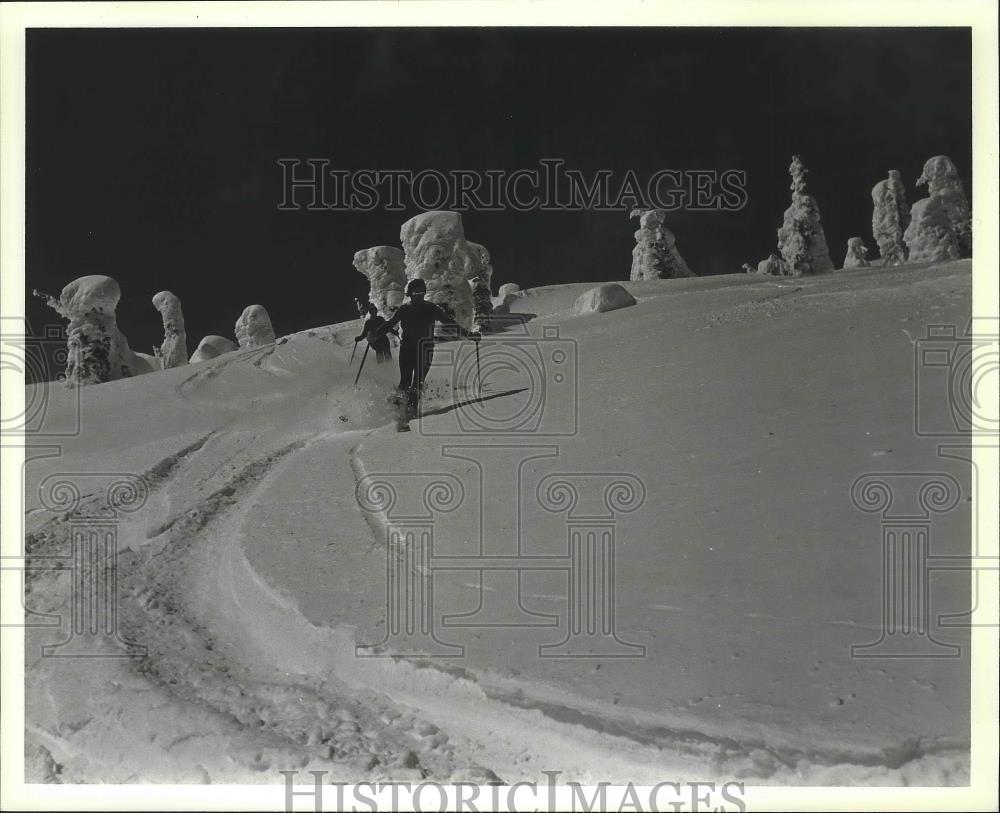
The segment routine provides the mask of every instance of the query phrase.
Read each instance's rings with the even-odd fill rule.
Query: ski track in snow
[[[279,781],[278,768],[294,769],[304,764],[357,778],[371,774],[413,780],[432,774],[447,779],[452,761],[447,737],[379,694],[342,687],[336,680],[293,680],[270,664],[240,662],[221,646],[193,594],[199,590],[222,591],[233,586],[216,583],[215,554],[233,554],[220,548],[226,536],[223,526],[236,521],[254,494],[280,466],[282,460],[315,439],[301,439],[253,459],[211,494],[149,529],[142,549],[119,555],[119,576],[121,631],[127,640],[149,644],[148,656],[130,660],[131,670],[167,691],[174,701],[203,708],[258,732],[262,740],[285,757],[243,754],[242,772],[253,774],[270,771],[263,781]],[[145,477],[153,493],[167,485],[184,461],[206,446],[210,435],[162,460]],[[65,540],[64,529],[56,519],[28,537],[29,552],[35,558],[54,553]],[[50,753],[74,751],[67,743],[35,726],[28,729]],[[186,734],[167,745],[167,751],[195,734]],[[83,725],[72,734],[84,740]],[[225,435],[214,437],[216,444],[226,441]]]

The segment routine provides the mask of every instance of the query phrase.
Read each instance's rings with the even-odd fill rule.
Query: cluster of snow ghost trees
[[[162,316],[164,339],[151,355],[133,352],[117,325],[116,310],[121,294],[119,283],[106,275],[88,275],[74,280],[63,288],[58,299],[36,291],[57,313],[68,321],[66,383],[72,386],[96,384],[186,365],[189,361],[183,314],[180,299],[170,291],[161,291],[152,298],[152,304]],[[267,312],[261,305],[252,305],[245,309],[234,329],[239,345],[224,337],[206,336],[190,359],[192,363],[205,360],[241,347],[255,347],[274,342],[275,338]]]
[[[879,250],[882,267],[898,266],[908,262],[932,262],[970,257],[972,248],[970,207],[955,166],[948,156],[936,156],[926,161],[916,186],[928,185],[928,196],[908,207],[905,187],[899,170],[890,170],[887,178],[875,185],[871,192],[873,205],[872,235]],[[789,170],[792,177],[792,204],[785,213],[783,225],[778,231],[779,256],[773,254],[758,264],[757,273],[784,276],[796,276],[824,273],[833,270],[821,224],[818,206],[805,189],[806,171],[799,156],[794,156]],[[866,267],[871,265],[863,238],[855,236],[848,239],[843,268]]]
[[[918,200],[908,209],[904,185],[899,170],[890,170],[888,178],[876,184],[872,191],[873,210],[872,233],[881,255],[883,267],[897,266],[909,262],[936,262],[970,257],[972,252],[971,209],[952,159],[942,155],[927,160],[915,185],[928,187],[928,197]]]
[[[370,281],[368,299],[383,317],[388,318],[402,304],[407,283],[412,279],[422,279],[427,285],[426,299],[442,307],[466,330],[475,326],[482,330],[487,328],[494,306],[491,288],[493,269],[489,252],[480,244],[466,240],[461,215],[450,211],[430,211],[415,216],[401,225],[400,235],[401,249],[390,246],[377,246],[359,251],[354,256],[354,267]]]

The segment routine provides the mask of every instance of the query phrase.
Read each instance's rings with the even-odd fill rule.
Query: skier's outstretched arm
[[[372,332],[373,338],[377,338],[391,331],[397,333],[393,329],[399,322],[401,318],[404,305],[398,308],[390,319],[386,321]]]
[[[457,330],[458,334],[464,338],[471,339],[475,341],[479,341],[481,337],[478,332],[469,331],[465,329],[460,325],[446,312],[439,306],[435,305],[437,320],[445,324],[453,327]]]

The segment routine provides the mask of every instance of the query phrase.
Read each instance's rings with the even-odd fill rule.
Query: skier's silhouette
[[[402,330],[399,351],[400,379],[397,390],[410,392],[415,398],[426,377],[433,359],[434,347],[434,326],[437,321],[454,328],[459,335],[478,342],[481,335],[464,329],[438,305],[425,301],[426,285],[422,279],[413,279],[408,283],[406,291],[410,301],[400,306],[389,320],[374,330],[374,336],[383,335],[399,324]]]
[[[353,340],[357,343],[367,338],[371,347],[375,351],[377,363],[388,361],[392,358],[388,336],[382,333],[375,332],[387,321],[379,315],[376,306],[370,303],[367,307],[369,315],[364,324],[362,333]]]

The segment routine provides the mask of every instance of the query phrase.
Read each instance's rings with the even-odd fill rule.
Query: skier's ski
[[[406,414],[407,422],[419,417],[419,407],[420,391],[416,386],[407,390],[407,397]]]
[[[396,432],[405,432],[410,431],[408,412],[408,398],[405,392],[396,391],[389,398],[390,403],[394,406],[396,421]]]
[[[393,406],[396,414],[396,432],[402,432],[410,431],[409,421],[419,416],[419,393],[414,387],[403,392],[397,391],[388,399]]]

